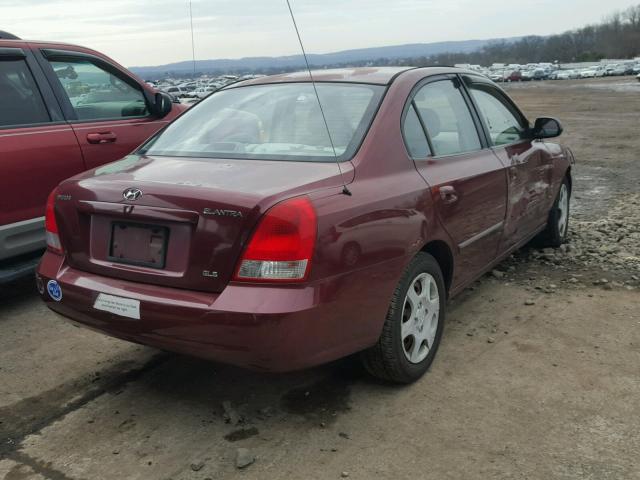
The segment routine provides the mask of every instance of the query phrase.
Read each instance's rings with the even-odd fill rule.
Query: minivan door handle
[[[442,201],[446,204],[452,204],[458,201],[458,197],[457,192],[453,186],[441,186],[439,189]]]
[[[99,144],[112,143],[116,142],[117,138],[116,134],[112,132],[96,132],[92,133],[88,133],[86,138],[89,144]]]

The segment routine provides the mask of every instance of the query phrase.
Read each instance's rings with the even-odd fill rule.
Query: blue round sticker
[[[49,294],[49,295],[53,300],[57,302],[61,301],[62,297],[62,291],[60,286],[57,281],[53,280],[50,280],[47,284],[47,290]]]

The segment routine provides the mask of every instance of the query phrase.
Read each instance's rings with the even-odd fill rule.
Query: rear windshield
[[[312,83],[286,83],[232,88],[215,93],[185,113],[141,149],[140,153],[164,156],[311,161],[335,161],[332,142],[339,161],[348,160],[354,155],[366,132],[384,92],[384,87],[378,85],[335,83],[317,83],[317,90],[331,135],[329,137]]]

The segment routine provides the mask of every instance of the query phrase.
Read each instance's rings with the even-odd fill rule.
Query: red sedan
[[[442,335],[447,301],[520,246],[537,236],[558,247],[567,236],[573,157],[569,149],[546,140],[563,133],[558,120],[539,118],[532,126],[501,88],[474,72],[450,68],[366,68],[316,72],[314,89],[308,73],[287,74],[239,83],[214,94],[177,119],[131,156],[63,182],[49,197],[46,220],[48,249],[38,269],[38,286],[48,307],[79,324],[131,341],[255,369],[283,371],[305,368],[358,352],[370,373],[397,383],[417,380],[432,363]]]

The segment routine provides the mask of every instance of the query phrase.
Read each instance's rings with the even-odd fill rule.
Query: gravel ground
[[[569,244],[566,248],[570,260],[583,267],[597,267],[605,271],[611,270],[632,272],[637,276],[640,272],[640,194],[628,195],[624,200],[618,200],[609,211],[607,216],[590,221],[577,221],[571,226]]]
[[[514,256],[529,262],[532,256],[551,263],[562,264],[565,270],[587,271],[595,275],[600,272],[613,277],[618,284],[634,287],[640,274],[640,167],[637,153],[640,149],[640,136],[635,131],[640,119],[640,83],[631,78],[614,77],[582,81],[517,83],[504,85],[506,89],[530,118],[552,114],[561,120],[566,130],[561,141],[571,147],[578,162],[574,169],[574,182],[569,242],[560,252],[529,252],[526,248]]]
[[[639,277],[640,173],[635,152],[640,151],[640,138],[636,133],[640,109],[640,91],[631,81],[600,79],[579,82],[545,82],[509,85],[508,89],[529,116],[552,115],[561,119],[567,128],[563,141],[572,147],[577,157],[570,242],[560,251],[523,248],[452,302],[440,352],[429,373],[412,387],[396,388],[370,380],[350,359],[312,370],[286,375],[264,375],[169,354],[122,342],[71,326],[44,308],[27,280],[0,291],[0,480],[152,479],[416,479],[640,479],[640,416],[640,284]]]

